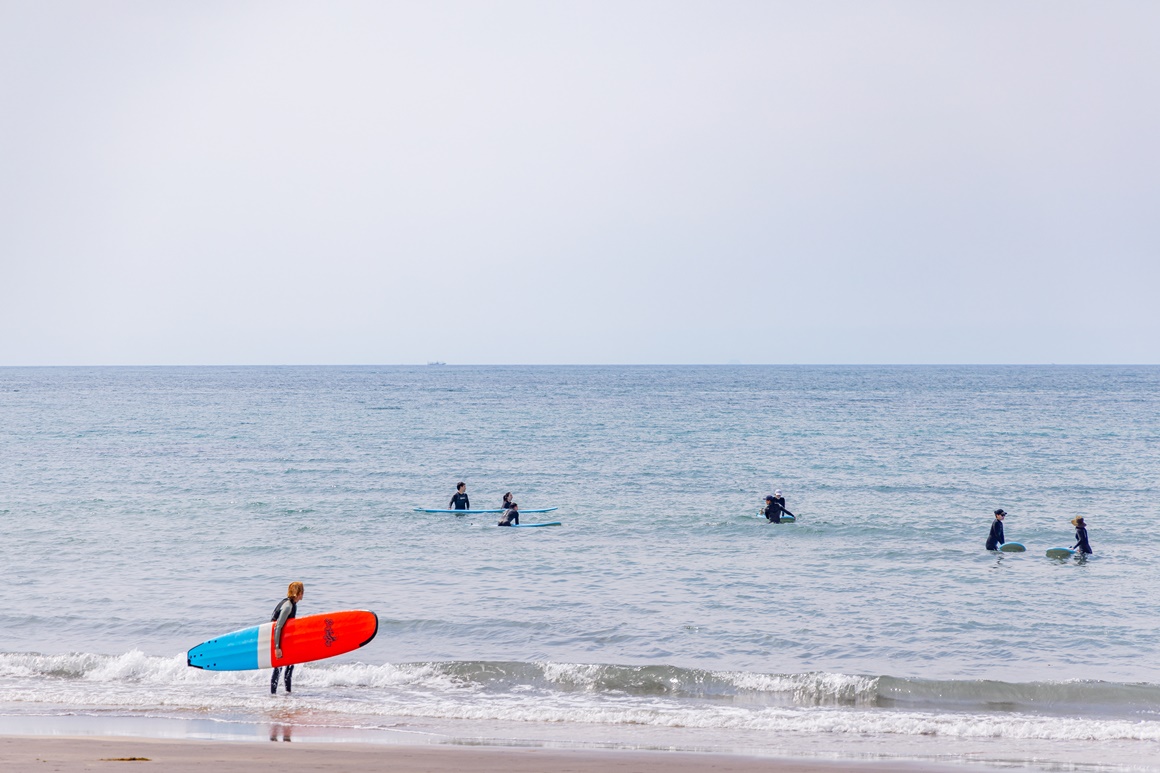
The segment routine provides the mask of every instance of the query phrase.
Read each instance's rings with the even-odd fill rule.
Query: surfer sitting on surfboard
[[[1086,524],[1083,517],[1077,517],[1070,522],[1076,527],[1076,545],[1073,546],[1073,550],[1078,548],[1081,554],[1090,554],[1093,552],[1088,541],[1088,537],[1086,528]]]
[[[989,536],[986,543],[986,549],[990,551],[998,550],[1000,545],[1005,544],[1005,539],[1003,521],[1007,513],[1001,508],[994,511],[995,520],[992,524]]]
[[[275,623],[273,634],[275,645],[275,657],[279,659],[283,657],[281,646],[283,630],[287,621],[296,617],[297,603],[301,601],[304,596],[304,583],[295,581],[289,584],[287,596],[276,607],[270,620]],[[285,692],[292,693],[291,683],[294,664],[285,667]],[[271,682],[271,694],[276,694],[281,667],[274,667]]]
[[[466,510],[470,509],[469,499],[466,493],[466,486],[464,482],[457,483],[457,492],[454,494],[449,503],[449,508],[457,510]]]
[[[518,503],[511,502],[509,507],[505,512],[497,525],[500,526],[510,526],[519,525],[519,520]]]

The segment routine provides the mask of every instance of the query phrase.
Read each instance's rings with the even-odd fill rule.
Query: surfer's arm
[[[276,653],[276,657],[282,658],[281,649],[282,634],[286,622],[289,618],[291,608],[291,604],[285,604],[280,611],[278,619],[275,624],[274,633],[274,637]]]

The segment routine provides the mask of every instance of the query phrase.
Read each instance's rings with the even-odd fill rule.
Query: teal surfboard
[[[1003,552],[1025,552],[1026,550],[1025,546],[1021,543],[1015,542],[1008,542],[1000,546],[999,550]]]
[[[539,523],[516,524],[505,528],[532,528],[554,526],[559,526],[563,524],[560,522],[543,522]]]
[[[1057,547],[1046,550],[1046,556],[1050,558],[1067,558],[1074,555],[1075,551],[1071,549],[1062,547]]]
[[[473,515],[478,514],[500,514],[506,511],[502,509],[470,509],[466,510],[444,509],[432,509],[415,507],[413,511],[418,512],[437,514]],[[520,509],[521,514],[530,513],[544,513],[554,511],[559,507],[547,507],[549,508],[531,509]]]

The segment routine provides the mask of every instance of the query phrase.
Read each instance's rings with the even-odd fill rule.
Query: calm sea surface
[[[303,733],[367,728],[423,740],[704,749],[795,755],[896,756],[1160,770],[1160,367],[445,367],[0,369],[0,731],[27,732],[31,722],[66,716],[209,722],[262,736],[275,722]],[[291,579],[307,584],[301,613],[368,608],[380,616],[379,637],[358,653],[299,668],[293,698],[268,694],[268,672],[208,673],[185,667],[184,650],[217,634],[265,621]],[[557,529],[499,530],[493,517],[416,514],[415,506],[444,507],[461,479],[475,507],[497,507],[506,490],[524,507],[556,506]],[[1074,544],[1071,517],[1085,515],[1095,555],[1085,562],[1047,559],[1044,549]],[[1006,536],[1028,546],[1026,554],[989,554],[982,548],[996,507],[1007,509]],[[777,526],[754,517],[762,496],[780,487],[799,523]]]

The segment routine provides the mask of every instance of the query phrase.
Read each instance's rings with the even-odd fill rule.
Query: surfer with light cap
[[[767,495],[765,498],[765,507],[763,513],[769,522],[776,523],[780,523],[782,515],[784,515],[797,518],[785,508],[785,500],[780,489],[776,489],[773,495]]]
[[[304,586],[302,582],[295,581],[289,584],[287,595],[276,607],[270,620],[275,623],[273,637],[275,647],[275,658],[280,659],[284,656],[281,647],[283,631],[287,621],[296,617],[297,603],[301,601],[304,596]],[[294,665],[285,666],[285,692],[292,693],[292,687],[291,683]],[[274,667],[271,681],[271,694],[276,694],[279,678],[282,668]]]
[[[1090,554],[1093,552],[1088,541],[1088,536],[1085,521],[1083,517],[1076,517],[1070,523],[1076,527],[1075,537],[1077,541],[1072,550],[1078,549],[1081,554]]]
[[[986,550],[991,551],[999,550],[999,546],[1005,544],[1005,539],[1003,521],[1007,514],[1002,508],[994,510],[994,520],[992,524],[989,536],[986,543]]]

